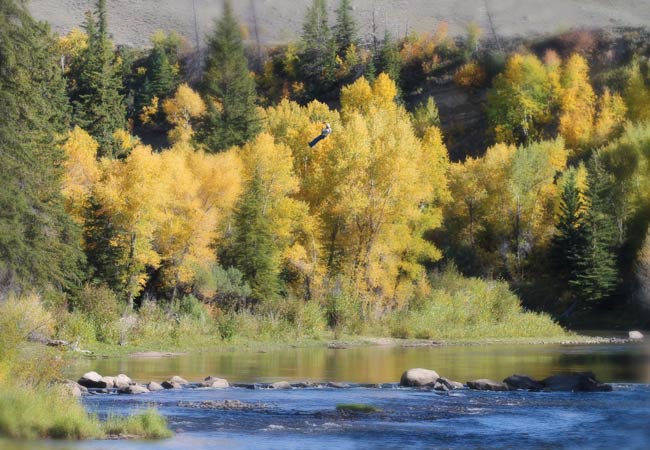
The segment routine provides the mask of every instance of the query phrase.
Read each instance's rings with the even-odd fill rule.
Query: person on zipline
[[[332,130],[330,125],[329,123],[325,123],[325,127],[321,132],[321,134],[314,139],[308,145],[312,148],[319,142],[324,139],[331,134]]]

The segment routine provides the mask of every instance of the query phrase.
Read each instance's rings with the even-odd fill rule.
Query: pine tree
[[[73,65],[71,72],[73,79],[71,83],[72,87],[71,98],[74,110],[73,117],[74,124],[79,126],[90,133],[100,144],[99,156],[118,157],[121,151],[113,136],[114,131],[126,128],[126,109],[122,95],[123,85],[119,66],[108,35],[105,0],[98,0],[96,9],[97,21],[92,13],[87,13],[85,27],[88,38],[88,45],[78,60]]]
[[[154,96],[163,99],[173,95],[178,83],[167,54],[164,48],[159,45],[155,45],[151,52],[148,63],[147,78],[149,81],[147,94],[149,102]]]
[[[350,12],[352,8],[350,4],[350,0],[341,0],[339,7],[336,12],[337,16],[334,28],[334,38],[336,46],[336,51],[339,56],[344,55],[346,49],[350,47],[350,45],[357,45],[357,26]]]
[[[329,91],[334,81],[336,58],[336,47],[331,35],[328,18],[326,0],[313,0],[312,6],[308,9],[305,21],[303,25],[303,31],[301,41],[301,50],[299,54],[299,70],[301,78],[307,83],[309,94],[314,97]]]
[[[278,291],[278,271],[276,261],[276,251],[271,230],[271,225],[264,209],[262,183],[261,176],[257,171],[246,187],[235,216],[235,235],[232,249],[231,249],[234,266],[243,273],[253,292],[253,298],[261,302],[275,296]]]
[[[378,66],[379,72],[385,73],[398,84],[400,79],[401,67],[402,64],[397,43],[392,37],[388,30],[386,30],[383,44],[379,56],[379,62]]]
[[[568,170],[562,191],[559,215],[555,228],[555,233],[551,241],[551,257],[555,273],[565,289],[571,289],[578,280],[580,260],[585,251],[586,242],[586,233],[584,207],[577,184],[575,170]]]
[[[205,145],[207,151],[212,152],[220,151],[235,145],[240,145],[256,136],[260,129],[259,119],[255,103],[256,99],[255,83],[249,72],[240,26],[234,15],[230,2],[225,1],[223,17],[217,21],[215,31],[209,38],[203,90],[207,105],[207,114],[198,135],[198,140]]]
[[[598,153],[596,153],[589,162],[588,171],[588,192],[589,206],[585,220],[585,246],[578,259],[576,280],[570,283],[576,291],[579,299],[583,305],[596,304],[609,297],[615,288],[617,279],[617,271],[615,254],[613,250],[616,240],[616,226],[611,212],[613,208],[611,197],[613,184],[609,175],[605,170],[600,162]]]
[[[32,20],[22,1],[1,0],[0,5],[0,117],[0,178],[2,186],[0,190],[0,270],[24,285],[32,287],[54,286],[70,290],[79,285],[83,276],[81,268],[83,257],[79,247],[80,235],[78,229],[64,211],[64,203],[61,194],[64,153],[59,140],[66,132],[69,121],[65,83],[56,57],[55,42],[47,26]]]

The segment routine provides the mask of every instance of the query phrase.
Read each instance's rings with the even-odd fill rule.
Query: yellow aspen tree
[[[192,126],[192,120],[202,116],[206,111],[206,106],[199,94],[194,91],[185,83],[180,85],[173,97],[164,101],[162,106],[166,119],[174,127],[169,133],[170,142],[186,142],[190,141],[194,133]]]
[[[78,224],[82,224],[84,220],[84,211],[87,206],[94,185],[99,179],[101,174],[96,158],[99,145],[88,133],[79,127],[75,127],[69,134],[63,146],[66,157],[64,165],[63,187],[62,191],[65,198],[66,210]]]
[[[559,132],[564,138],[568,146],[576,151],[590,142],[594,123],[596,97],[589,80],[589,69],[587,61],[581,56],[574,53],[564,64],[561,81],[562,85],[560,100]]]
[[[618,93],[612,93],[606,88],[598,101],[598,105],[594,128],[594,134],[593,139],[595,145],[603,145],[612,137],[618,133],[622,129],[626,118],[627,108],[623,99]]]

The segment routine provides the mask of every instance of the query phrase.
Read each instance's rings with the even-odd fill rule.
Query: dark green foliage
[[[255,80],[250,76],[240,26],[233,13],[230,2],[226,1],[224,5],[223,17],[217,21],[215,31],[209,38],[208,43],[206,67],[204,75],[203,93],[208,104],[207,113],[198,135],[198,140],[205,145],[207,151],[212,152],[220,151],[235,145],[240,145],[253,138],[260,130],[259,118],[256,108]]]
[[[617,271],[614,247],[616,240],[616,226],[611,212],[613,207],[611,200],[611,195],[613,186],[610,175],[604,169],[597,152],[590,161],[588,168],[588,196],[590,203],[585,220],[585,230],[586,244],[577,262],[577,273],[576,280],[571,283],[583,305],[596,304],[609,297],[615,288],[617,280]]]
[[[338,55],[342,56],[347,48],[352,44],[357,45],[357,26],[351,14],[352,8],[350,4],[350,0],[341,0],[339,7],[336,12],[336,23],[334,27],[334,38],[336,46],[336,51]]]
[[[561,281],[564,289],[572,290],[578,280],[581,257],[584,253],[587,242],[584,208],[581,198],[581,194],[577,186],[575,170],[569,170],[562,192],[559,216],[555,226],[556,230],[551,242],[551,257],[556,278]],[[575,293],[571,296],[575,299]]]
[[[173,94],[178,83],[165,49],[159,45],[155,45],[149,57],[149,61],[147,73],[147,78],[149,81],[149,89],[147,93],[150,99],[156,96],[161,100]]]
[[[234,266],[243,273],[252,290],[252,297],[259,302],[271,299],[277,295],[279,289],[278,270],[276,259],[276,250],[271,231],[271,225],[264,209],[264,195],[260,175],[256,173],[247,185],[235,215],[235,233],[232,250],[232,255]]]
[[[399,85],[400,75],[402,67],[402,61],[399,52],[398,44],[392,37],[388,30],[386,30],[383,45],[380,52],[378,60],[378,71],[381,73],[385,73]]]
[[[124,281],[127,277],[126,256],[123,250],[128,247],[125,242],[125,233],[116,228],[110,216],[95,198],[91,196],[88,207],[85,212],[85,225],[83,231],[86,255],[92,277],[105,284],[116,292],[121,292],[124,288]]]
[[[315,97],[329,91],[333,85],[335,76],[335,66],[336,46],[331,34],[327,13],[326,0],[313,0],[312,6],[308,9],[304,24],[301,40],[301,49],[299,55],[299,71],[302,81],[306,84],[309,96]]]
[[[53,286],[70,290],[79,285],[83,276],[81,266],[83,255],[79,248],[79,231],[64,211],[61,190],[64,154],[60,146],[60,139],[68,128],[68,113],[65,85],[56,56],[55,44],[47,26],[34,22],[21,1],[0,0],[0,118],[0,269],[10,279],[31,287]]]
[[[99,0],[96,9],[97,21],[92,13],[87,13],[85,27],[88,38],[88,45],[79,58],[74,62],[70,72],[70,94],[73,107],[73,122],[90,133],[101,144],[97,156],[119,157],[121,151],[112,134],[117,130],[126,128],[126,109],[122,93],[123,87],[120,67],[108,36],[106,18],[105,1]]]

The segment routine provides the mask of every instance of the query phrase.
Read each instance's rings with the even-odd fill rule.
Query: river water
[[[198,381],[209,375],[225,377],[231,382],[312,381],[335,381],[351,383],[349,388],[304,388],[285,391],[264,389],[231,388],[222,390],[188,389],[152,393],[139,396],[100,395],[84,398],[87,408],[103,417],[108,414],[126,414],[153,405],[168,418],[171,427],[176,433],[173,439],[157,442],[117,441],[85,442],[76,444],[52,442],[24,443],[0,442],[0,449],[18,450],[119,449],[135,450],[262,449],[432,449],[648,449],[650,445],[650,345],[642,343],[589,345],[498,345],[431,347],[367,347],[340,349],[310,348],[283,349],[262,353],[241,351],[184,355],[164,359],[122,358],[80,361],[68,370],[70,377],[77,377],[91,369],[106,376],[124,372],[139,382],[160,381],[178,374],[191,381]],[[443,376],[462,382],[478,378],[502,379],[514,373],[526,373],[539,379],[561,371],[593,370],[601,381],[613,383],[614,391],[609,393],[483,392],[464,390],[441,393],[402,388],[395,385],[404,370],[413,367],[433,368]],[[256,406],[249,410],[198,409],[186,406],[197,402],[236,400]],[[379,412],[368,414],[344,414],[337,412],[336,406],[343,403],[363,403],[379,408]],[[364,383],[385,383],[382,388],[363,387]]]

